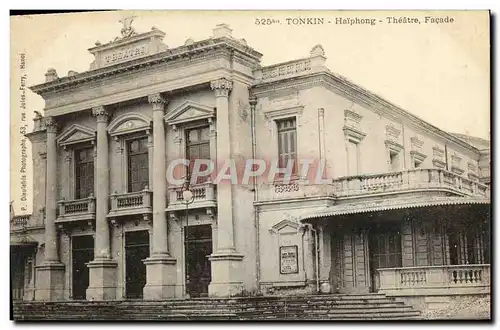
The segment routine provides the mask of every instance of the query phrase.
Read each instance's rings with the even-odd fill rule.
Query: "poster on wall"
[[[298,273],[298,248],[297,244],[292,246],[280,246],[280,274],[289,274]]]

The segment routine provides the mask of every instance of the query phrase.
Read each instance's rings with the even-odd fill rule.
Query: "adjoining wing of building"
[[[95,57],[88,71],[59,77],[55,69],[48,69],[45,82],[30,88],[45,100],[44,116],[37,114],[33,131],[28,134],[32,147],[34,177],[33,214],[13,217],[11,225],[13,299],[54,300],[166,299],[176,297],[379,292],[401,297],[479,293],[490,293],[490,151],[489,141],[447,133],[329,70],[325,65],[326,55],[319,44],[304,58],[269,66],[260,66],[262,55],[241,39],[233,38],[231,29],[222,23],[213,30],[213,37],[202,41],[187,40],[183,46],[170,49],[163,41],[165,33],[155,28],[144,34],[131,33],[88,49]],[[272,180],[223,185],[204,177],[189,186],[167,182],[167,168],[175,159],[213,159],[219,163],[232,159],[293,160],[312,159],[324,164],[323,181],[307,183],[296,168],[289,183],[280,176]],[[192,201],[184,200],[186,188],[193,193]]]

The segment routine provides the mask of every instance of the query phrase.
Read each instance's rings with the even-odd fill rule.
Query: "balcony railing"
[[[210,182],[205,183],[192,185],[190,189],[193,195],[194,200],[192,204],[189,205],[189,208],[212,207],[217,207],[216,194],[216,185]],[[172,186],[168,188],[168,206],[167,210],[171,211],[185,208],[185,204],[183,204],[183,191],[182,186]]]
[[[24,215],[18,215],[13,217],[12,224],[12,229],[16,230],[17,229],[23,229],[27,227],[28,227],[31,214],[26,214]]]
[[[418,189],[445,189],[472,196],[481,196],[485,197],[489,196],[489,187],[480,183],[447,171],[438,169],[414,169],[412,170],[370,175],[364,175],[345,177],[333,180],[334,192],[336,196],[341,197],[366,194]]]
[[[456,265],[391,268],[377,269],[380,283],[379,292],[390,294],[403,295],[435,294],[458,293],[485,293],[490,291],[490,264],[470,264],[468,265]]]
[[[59,206],[59,213],[56,222],[60,223],[63,222],[71,222],[83,220],[87,220],[86,221],[95,219],[95,198],[91,193],[90,197],[74,200],[65,201],[64,199],[58,202]]]
[[[126,193],[119,194],[116,192],[110,195],[110,200],[111,206],[110,215],[127,215],[148,213],[152,213],[152,192],[147,186],[144,190],[136,192]]]

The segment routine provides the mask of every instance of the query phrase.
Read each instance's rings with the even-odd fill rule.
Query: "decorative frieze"
[[[292,76],[301,73],[311,71],[311,59],[307,58],[308,59],[297,60],[299,61],[293,61],[277,65],[266,67],[262,69],[262,80],[269,80],[277,78],[283,78],[287,76]]]

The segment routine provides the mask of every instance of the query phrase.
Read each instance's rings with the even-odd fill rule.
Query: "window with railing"
[[[143,190],[149,183],[149,173],[148,150],[148,142],[147,138],[136,139],[127,141],[128,174],[128,192],[135,192]]]
[[[93,148],[83,148],[79,149],[75,149],[75,199],[87,198],[89,195],[94,193],[94,163]]]
[[[203,127],[199,127],[186,130],[186,154],[187,158],[190,162],[188,176],[191,177],[194,167],[195,161],[198,159],[210,160],[210,140],[209,129],[208,125]],[[197,178],[197,183],[203,183],[209,180],[209,176],[201,176]],[[201,164],[199,171],[204,171],[208,169],[206,164]]]

